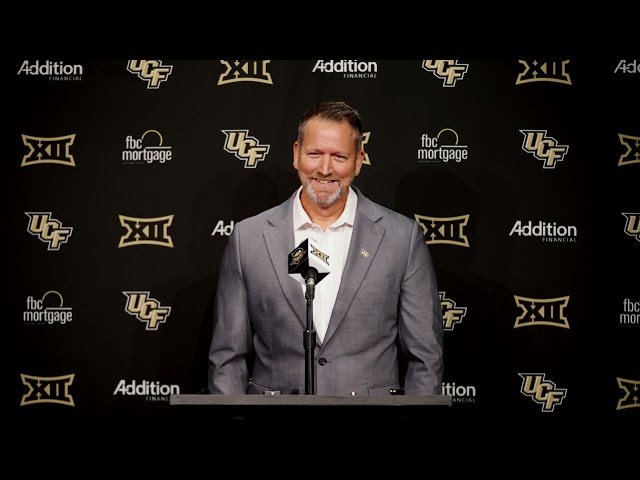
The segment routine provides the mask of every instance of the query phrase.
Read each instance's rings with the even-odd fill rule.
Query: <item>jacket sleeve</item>
[[[212,337],[209,350],[208,387],[211,394],[247,394],[248,380],[248,371],[247,358],[251,351],[251,338],[246,286],[244,281],[241,263],[240,251],[241,226],[239,222],[230,236],[223,252],[219,273],[214,305]]]
[[[441,385],[444,371],[443,354],[443,346],[444,334],[441,309],[434,265],[429,250],[418,225],[416,222],[411,232],[406,271],[402,282],[399,306],[399,330],[400,346],[405,373],[404,380],[404,389],[406,394],[441,394]]]

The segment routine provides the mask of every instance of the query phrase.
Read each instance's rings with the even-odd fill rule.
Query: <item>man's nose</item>
[[[318,167],[318,170],[321,174],[326,176],[332,173],[331,155],[323,155],[320,160]]]

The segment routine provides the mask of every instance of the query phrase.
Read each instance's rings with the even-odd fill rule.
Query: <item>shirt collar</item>
[[[349,191],[345,207],[341,215],[332,226],[340,226],[344,224],[351,226],[354,224],[356,210],[358,199],[357,195],[353,189],[349,185]],[[294,231],[299,229],[307,225],[312,225],[313,223],[301,204],[300,195],[303,187],[301,185],[298,189],[294,198],[293,211],[293,223]]]

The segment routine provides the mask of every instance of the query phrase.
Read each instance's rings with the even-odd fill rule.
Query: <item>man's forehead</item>
[[[313,124],[311,120],[306,126],[304,141],[305,144],[322,143],[352,143],[355,139],[355,133],[351,127],[346,121],[338,122],[319,119],[316,122],[314,118]]]

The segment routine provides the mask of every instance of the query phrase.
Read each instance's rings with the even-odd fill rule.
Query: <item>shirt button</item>
[[[327,361],[325,358],[320,358],[318,361],[318,363],[322,366],[326,365]]]

